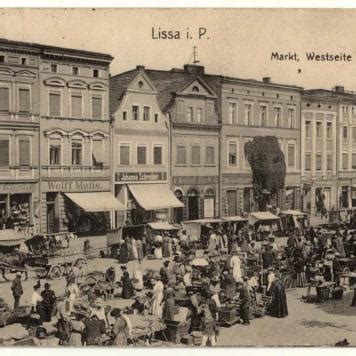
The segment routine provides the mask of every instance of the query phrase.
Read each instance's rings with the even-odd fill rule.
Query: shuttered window
[[[194,165],[200,165],[201,160],[200,159],[200,146],[192,146],[191,157],[191,164]]]
[[[120,165],[129,165],[130,163],[130,146],[125,144],[121,144],[123,145],[120,145]]]
[[[8,167],[9,165],[9,139],[4,137],[0,137],[0,167]]]
[[[60,158],[61,146],[61,140],[59,139],[52,139],[50,142],[50,165],[60,165],[60,161],[61,157]]]
[[[208,147],[206,147],[206,155],[205,159],[206,161],[206,165],[214,165],[215,163],[215,152],[214,147],[210,146]]]
[[[61,99],[61,97],[60,93],[50,93],[49,96],[49,115],[52,116],[60,116],[61,107],[60,103]]]
[[[93,165],[98,165],[103,163],[104,161],[104,157],[103,140],[93,140],[92,145],[92,155]]]
[[[100,97],[92,97],[92,118],[95,119],[102,119],[102,98]]]
[[[72,152],[72,165],[81,165],[82,163],[82,142],[80,141],[73,141],[71,146]]]
[[[176,164],[179,165],[185,165],[186,163],[186,150],[185,146],[177,146],[177,159]]]
[[[29,166],[30,164],[30,139],[25,137],[26,138],[20,138],[19,141],[19,165],[22,166]]]
[[[237,192],[233,190],[228,190],[227,193],[226,200],[227,198],[227,210],[228,216],[236,216],[237,214]]]
[[[1,87],[0,90],[0,111],[9,111],[9,88],[3,87]]]
[[[146,146],[138,146],[137,149],[137,164],[141,164],[143,165],[147,164],[147,150]]]
[[[158,145],[153,147],[153,157],[154,165],[161,165],[162,163],[162,146]]]
[[[80,95],[72,95],[71,98],[71,107],[72,117],[79,118],[83,117],[82,116],[82,96]]]
[[[19,111],[27,113],[30,112],[30,90],[28,89],[19,89]]]
[[[288,167],[293,168],[295,167],[295,146],[293,145],[288,145]]]

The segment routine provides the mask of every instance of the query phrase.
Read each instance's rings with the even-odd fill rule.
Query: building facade
[[[111,192],[111,150],[109,104],[109,67],[112,57],[106,54],[38,45],[41,51],[39,67],[41,124],[40,128],[41,170],[40,188],[41,210],[41,230],[45,232],[72,231],[79,233],[99,233],[104,231],[110,220],[108,214],[97,212],[88,212],[83,209],[85,203],[77,193]],[[94,194],[87,196],[93,207],[98,203],[99,195]]]
[[[0,39],[0,229],[17,227],[21,228],[32,225],[38,230],[40,226],[39,221],[39,133],[40,120],[39,103],[39,49],[29,44]]]
[[[170,188],[169,166],[170,162],[170,149],[169,142],[170,128],[168,119],[159,106],[157,89],[143,67],[138,65],[136,69],[114,76],[110,80],[110,109],[113,121],[113,179],[115,187],[115,196],[124,206],[127,210],[116,213],[116,225],[133,224],[138,224],[160,220],[165,221],[169,220],[169,208],[181,207],[181,203],[176,198]]]
[[[204,74],[204,67],[195,65],[185,65],[183,69],[173,69],[169,71],[159,71],[149,70],[148,74],[158,89],[158,97],[160,106],[163,112],[167,114],[170,120],[171,129],[170,138],[171,186],[177,198],[182,202],[184,206],[173,211],[172,220],[177,221],[219,217],[219,204],[220,200],[219,189],[219,144],[220,126],[218,120],[218,95],[216,91],[217,78]]]
[[[292,86],[276,84],[271,82],[270,78],[266,78],[262,81],[246,80],[224,77],[221,89],[221,118],[222,122],[221,137],[221,216],[231,216],[238,215],[241,211],[248,212],[257,210],[253,195],[253,182],[251,169],[244,153],[244,144],[257,136],[276,136],[285,157],[286,169],[285,189],[278,194],[277,201],[272,203],[283,209],[300,209],[300,203],[300,88]]]

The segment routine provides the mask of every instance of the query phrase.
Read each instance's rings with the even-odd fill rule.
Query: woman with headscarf
[[[137,255],[137,259],[139,263],[141,263],[143,259],[144,255],[143,248],[143,244],[141,239],[139,237],[136,241]]]
[[[127,241],[128,240],[124,239],[120,246],[119,258],[119,262],[120,264],[124,264],[128,263],[128,246]]]
[[[155,242],[154,255],[156,259],[162,259],[163,257],[162,250],[162,246],[160,242]]]
[[[129,299],[133,297],[135,293],[134,292],[133,285],[128,272],[125,270],[121,279],[122,283],[122,298],[125,299]]]
[[[278,275],[273,283],[272,290],[271,312],[271,316],[279,318],[283,318],[287,316],[288,314],[287,300],[286,296],[285,289],[279,277]]]
[[[170,256],[170,247],[171,241],[170,237],[165,234],[163,237],[162,248],[162,254],[163,258],[169,258]]]
[[[174,320],[175,310],[175,294],[173,289],[169,289],[166,296],[163,309],[163,320]]]
[[[162,306],[163,296],[164,286],[159,275],[158,277],[157,275],[155,284],[153,288],[153,292],[151,310],[152,315],[158,317],[158,318],[162,318],[162,312],[163,314]]]
[[[116,346],[126,346],[127,344],[128,339],[131,333],[132,328],[128,318],[123,315],[122,310],[118,308],[114,308],[109,315],[115,318],[115,322],[112,328],[112,334],[114,338],[113,345]]]

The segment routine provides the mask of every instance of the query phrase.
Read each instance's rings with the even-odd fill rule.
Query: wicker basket
[[[223,306],[218,308],[218,321],[226,322],[228,323],[232,323],[236,321],[237,319],[237,317],[236,308],[231,306]]]
[[[165,322],[166,326],[165,333],[166,336],[169,341],[177,343],[177,344],[180,343],[183,336],[188,334],[190,326],[190,320],[186,322],[179,322],[171,320],[166,320]]]

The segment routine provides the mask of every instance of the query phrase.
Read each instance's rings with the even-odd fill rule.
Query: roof
[[[239,216],[226,216],[228,217],[223,217],[222,220],[229,222],[229,221],[234,222],[241,222],[246,221],[249,219]]]
[[[87,59],[98,60],[102,60],[106,61],[111,62],[113,58],[110,54],[101,53],[101,52],[88,51],[79,49],[75,49],[63,47],[48,45],[29,42],[16,41],[3,38],[0,38],[0,47],[6,47],[15,48],[19,50],[27,51],[31,50],[45,55],[69,55],[86,57]]]
[[[223,222],[222,221],[221,219],[209,218],[205,218],[207,219],[190,220],[181,222],[184,224],[192,224],[190,223],[202,224],[219,223]]]
[[[147,224],[148,226],[154,230],[178,230],[181,228],[176,226],[175,226],[163,221],[164,222],[152,222]]]
[[[252,225],[259,221],[275,220],[279,220],[279,217],[273,214],[268,211],[264,212],[254,212],[249,214],[249,221]]]
[[[334,90],[323,89],[319,88],[320,89],[315,89],[303,90],[302,95],[304,97],[322,97],[326,99],[333,99],[335,100],[339,98],[347,99],[352,100],[356,100],[356,93],[354,92],[349,92],[347,91],[341,92]]]

